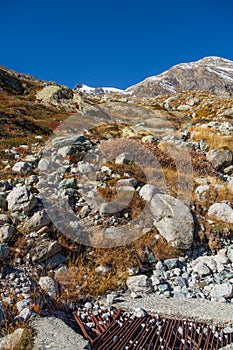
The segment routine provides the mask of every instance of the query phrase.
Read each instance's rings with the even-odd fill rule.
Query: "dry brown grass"
[[[182,252],[168,244],[162,236],[159,240],[155,240],[156,228],[152,232],[144,235],[132,243],[125,246],[107,249],[99,248],[87,248],[80,254],[77,257],[72,263],[70,261],[68,271],[61,274],[56,278],[60,285],[61,293],[59,300],[78,300],[84,296],[95,296],[103,294],[109,291],[116,290],[123,287],[124,289],[127,277],[129,276],[128,269],[134,267],[141,269],[147,262],[145,251],[145,249],[149,249],[149,251],[153,252],[158,260],[180,256]],[[96,268],[101,265],[110,267],[110,271],[104,274],[100,274],[96,272]]]
[[[203,140],[207,143],[208,149],[229,149],[232,153],[233,151],[233,132],[232,134],[228,136],[224,136],[220,134],[217,130],[209,128],[206,128],[194,126],[190,128],[191,134],[191,140],[194,141],[198,141]]]

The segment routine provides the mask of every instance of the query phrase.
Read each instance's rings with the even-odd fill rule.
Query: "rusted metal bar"
[[[179,320],[149,315],[139,318],[135,316],[118,309],[98,310],[100,311],[89,310],[84,312],[81,310],[74,312],[74,316],[85,338],[89,341],[91,350],[184,350],[217,350],[226,345],[230,344],[233,339],[233,332],[224,333],[223,327],[212,326],[205,323],[186,320]]]

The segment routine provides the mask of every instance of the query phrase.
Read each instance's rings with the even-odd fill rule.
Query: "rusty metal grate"
[[[113,309],[81,311],[81,310],[74,311],[74,316],[85,338],[89,340],[91,350],[163,350],[217,350],[233,342],[233,329],[224,330],[223,327],[208,325],[206,323],[163,318],[158,315],[153,316],[149,315],[140,318],[128,313],[122,311],[121,309]]]

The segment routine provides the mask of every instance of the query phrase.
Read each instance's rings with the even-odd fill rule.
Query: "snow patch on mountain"
[[[87,85],[83,84],[78,84],[77,86],[76,84],[75,90],[89,94],[95,95],[102,94],[114,93],[121,94],[130,94],[124,90],[118,88],[112,87],[91,87]]]

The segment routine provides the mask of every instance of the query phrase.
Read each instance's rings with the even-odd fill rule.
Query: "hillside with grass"
[[[168,298],[198,298],[232,304],[233,295],[233,96],[225,93],[223,81],[229,93],[230,62],[206,59],[200,70],[198,63],[188,67],[204,74],[209,66],[208,84],[201,85],[201,79],[195,78],[198,83],[190,88],[190,78],[179,66],[169,72],[169,77],[178,69],[182,82],[177,90],[159,90],[150,82],[149,87],[143,83],[143,88],[130,88],[124,92],[116,90],[102,90],[97,94],[88,90],[72,89],[54,82],[46,82],[0,66],[0,296],[0,332],[3,337],[17,328],[27,327],[35,317],[55,316],[59,314],[69,326],[75,328],[72,311],[88,302],[98,305],[106,304],[106,298],[113,301],[116,295],[127,295],[133,299],[149,293]],[[228,70],[228,78],[220,76],[219,62],[223,70]],[[33,341],[31,330],[26,330],[29,345]],[[211,71],[214,61],[216,70]],[[18,349],[23,348],[19,340]]]

